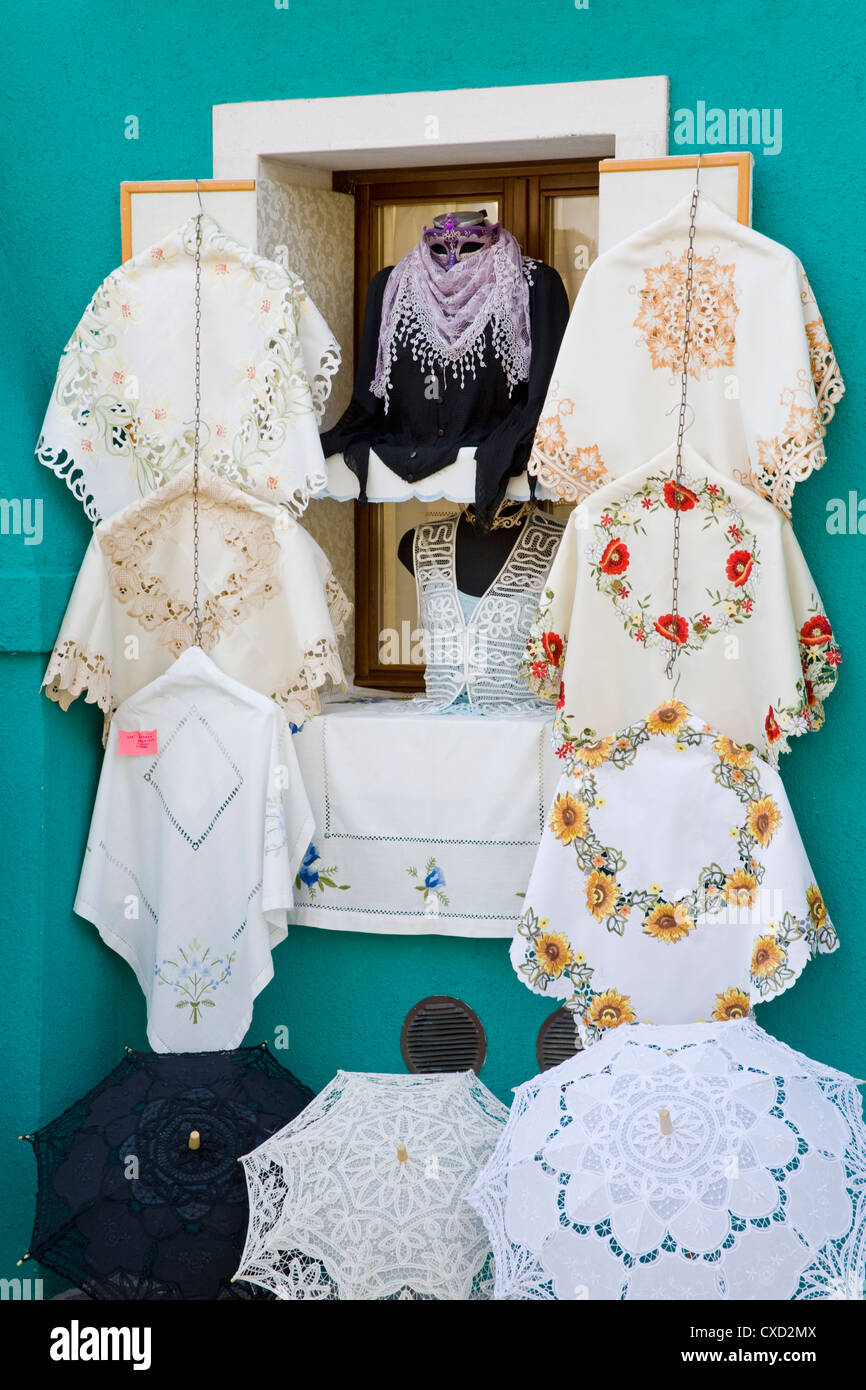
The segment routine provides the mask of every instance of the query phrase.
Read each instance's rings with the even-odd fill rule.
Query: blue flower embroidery
[[[435,857],[431,856],[426,862],[423,880],[415,885],[416,891],[422,893],[425,907],[425,916],[438,916],[439,907],[449,907],[449,900],[444,891],[447,883],[443,869],[436,862]],[[414,879],[422,879],[419,869],[413,866],[406,871]]]
[[[319,874],[317,869],[313,867],[320,859],[315,844],[311,842],[303,858],[297,877],[309,888],[313,888],[319,882]]]
[[[310,898],[314,900],[317,893],[324,894],[327,889],[332,888],[348,891],[349,885],[338,884],[334,877],[337,871],[337,865],[322,866],[316,845],[311,842],[304,856],[296,878],[296,888],[300,889],[302,885],[307,887]]]

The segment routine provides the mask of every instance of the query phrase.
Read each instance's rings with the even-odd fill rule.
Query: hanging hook
[[[685,411],[690,413],[690,417],[687,422],[683,426],[683,433],[687,432],[695,424],[696,414],[693,405],[687,401],[685,405]],[[673,405],[665,414],[666,418],[672,414],[680,410],[680,405]]]
[[[195,181],[196,185],[196,192],[200,213],[203,213],[203,206],[200,189],[200,182],[197,177]]]

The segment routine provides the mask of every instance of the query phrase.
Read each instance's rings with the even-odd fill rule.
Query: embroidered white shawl
[[[225,673],[278,702],[296,725],[320,709],[318,691],[328,679],[343,685],[344,676],[336,642],[352,609],[321,548],[286,509],[248,496],[202,466],[200,472],[200,606],[203,648]],[[106,731],[115,707],[165,671],[194,641],[192,610],[192,464],[171,482],[97,526],[88,546],[43,680],[46,694],[65,708],[82,693],[104,711]]]
[[[286,937],[297,871],[313,832],[313,821],[285,716],[277,705],[225,676],[198,648],[186,651],[168,671],[119,707],[106,750],[75,907],[133,968],[148,1004],[148,1040],[156,1052],[232,1049],[241,1043],[250,1023],[254,999],[273,976],[271,950]],[[156,732],[157,752],[132,756],[117,751],[123,732]]]
[[[36,455],[66,482],[95,523],[174,478],[192,457],[194,437],[194,325],[196,217],[165,239],[117,268],[99,287],[62,355]],[[218,474],[255,495],[289,505],[298,515],[327,481],[317,428],[340,361],[340,348],[298,276],[231,240],[211,217],[202,216],[201,341],[201,458]]]
[[[715,468],[762,494],[789,516],[794,486],[825,464],[824,433],[845,390],[821,316],[799,259],[783,246],[742,225],[701,194],[698,205],[695,244],[695,285],[691,321],[688,442]],[[635,451],[646,457],[662,450],[675,436],[679,402],[690,194],[659,221],[617,244],[595,262],[585,279],[565,333],[535,438],[528,470],[560,496],[573,501],[623,475],[633,464]]]
[[[679,697],[721,730],[775,760],[792,736],[822,727],[824,700],[834,687],[842,657],[790,522],[767,500],[708,465],[687,445],[679,500],[681,548],[677,630],[671,620],[676,459],[674,446],[586,498],[572,513],[551,570],[521,670],[531,689],[558,701],[556,729],[560,744],[625,726],[673,693],[665,668],[674,646],[678,649]]]

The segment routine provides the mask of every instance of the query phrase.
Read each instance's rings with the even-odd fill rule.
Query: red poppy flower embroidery
[[[554,666],[558,665],[562,657],[564,645],[560,636],[552,631],[543,634],[541,639],[544,652],[548,659]]]
[[[676,510],[686,511],[694,509],[698,501],[697,494],[685,486],[674,481],[667,481],[664,486],[664,495],[665,501],[669,508]]]
[[[747,581],[751,573],[754,561],[751,553],[746,550],[736,550],[731,552],[727,559],[726,568],[727,575],[735,587],[742,587]]]
[[[770,705],[765,722],[765,731],[769,743],[772,744],[779,740],[781,736],[781,730],[775,718],[773,707]]]
[[[600,569],[605,573],[611,575],[620,575],[628,568],[630,557],[628,547],[619,539],[615,538],[608,543],[599,562]]]
[[[806,621],[801,629],[800,636],[801,642],[808,646],[815,646],[820,645],[832,638],[832,628],[826,617],[818,614]]]
[[[674,614],[661,615],[654,623],[655,630],[664,638],[679,645],[684,645],[688,639],[689,629],[688,621],[679,614],[674,622]]]

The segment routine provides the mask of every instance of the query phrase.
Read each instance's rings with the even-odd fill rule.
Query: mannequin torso
[[[459,591],[480,598],[497,578],[528,521],[527,517],[517,526],[484,532],[469,522],[465,514],[460,517],[456,535],[456,580]],[[404,533],[398,547],[398,557],[407,570],[414,575],[414,562],[413,553],[415,528]]]

